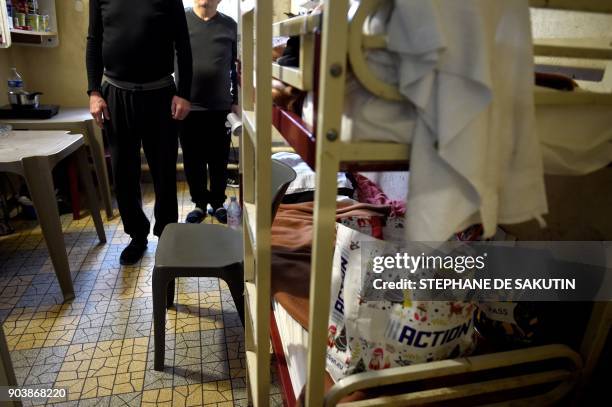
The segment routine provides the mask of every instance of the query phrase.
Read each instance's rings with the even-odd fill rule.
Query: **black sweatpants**
[[[178,149],[177,122],[171,117],[171,101],[177,90],[172,87],[149,91],[128,91],[105,83],[102,90],[109,109],[110,119],[104,124],[108,135],[117,201],[125,232],[133,238],[145,238],[150,232],[150,223],[142,209],[142,198],[140,185],[141,169],[140,149],[142,145],[153,179],[155,195],[155,204],[154,209],[155,223],[153,231],[156,236],[160,236],[166,224],[178,221],[178,214],[176,176],[176,166]]]
[[[227,167],[231,138],[230,131],[225,125],[229,111],[192,111],[181,124],[180,138],[183,155],[185,173],[193,203],[204,211],[208,203],[215,209],[222,206],[226,198],[225,191],[227,183]],[[210,189],[207,188],[207,180],[210,180]]]

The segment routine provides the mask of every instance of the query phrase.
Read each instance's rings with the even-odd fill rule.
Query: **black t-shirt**
[[[90,0],[90,15],[86,57],[88,77],[88,91],[99,90],[103,74],[112,79],[135,83],[145,83],[160,80],[174,72],[175,51],[178,69],[181,79],[178,84],[178,95],[186,99],[190,98],[192,71],[192,59],[188,33],[184,10],[181,0]]]
[[[237,48],[237,23],[230,17],[218,12],[211,18],[206,21],[197,16],[192,9],[186,9],[186,15],[193,58],[193,77],[191,90],[192,106],[195,110],[205,109],[210,110],[229,110],[232,104],[237,104],[237,79],[236,70]]]

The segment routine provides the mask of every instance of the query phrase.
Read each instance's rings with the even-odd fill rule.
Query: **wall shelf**
[[[9,31],[13,34],[27,35],[34,36],[57,36],[57,32],[51,31],[33,31],[17,29],[12,29]]]
[[[8,0],[0,0],[0,36],[4,37],[0,44],[0,48],[7,48],[13,45],[18,45],[44,47],[56,47],[59,43],[59,36],[57,28],[57,22],[55,0],[38,0],[40,15],[49,15],[49,31],[33,31],[14,28],[10,28],[6,4]]]

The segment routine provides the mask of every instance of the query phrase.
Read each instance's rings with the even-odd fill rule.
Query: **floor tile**
[[[61,220],[74,283],[75,299],[65,304],[38,223],[31,221],[15,221],[16,234],[0,237],[0,315],[18,383],[38,387],[67,388],[69,400],[49,400],[48,405],[72,407],[77,406],[217,406],[246,405],[244,342],[243,330],[226,283],[214,278],[178,278],[177,284],[176,306],[168,310],[166,319],[164,372],[153,371],[154,362],[152,279],[157,238],[151,236],[144,258],[135,266],[121,267],[118,262],[119,255],[129,240],[118,217],[104,224],[108,243],[100,246],[90,216],[74,222],[69,215],[62,215]],[[186,184],[179,184],[181,220],[192,207]],[[144,211],[151,218],[153,209],[152,185],[144,184]],[[44,405],[47,400],[29,400],[23,405]],[[271,397],[271,405],[275,405],[280,399],[277,393]]]
[[[53,383],[56,379],[59,373],[62,363],[61,362],[57,363],[47,364],[33,366],[23,384],[27,386],[32,385],[36,385],[48,383]]]
[[[140,407],[142,399],[142,392],[138,391],[138,392],[119,394],[112,396],[110,400],[110,407]]]

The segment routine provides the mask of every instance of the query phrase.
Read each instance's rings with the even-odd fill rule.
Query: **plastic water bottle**
[[[241,209],[235,197],[230,197],[230,203],[227,209],[227,223],[230,228],[235,229],[239,229],[241,226]]]
[[[13,17],[14,17],[13,13],[13,9],[12,2],[9,0],[7,3],[8,24],[8,28],[12,29],[14,28],[13,21]]]
[[[12,92],[20,94],[20,93],[24,93],[24,83],[22,78],[20,74],[17,72],[16,68],[11,68],[11,73],[8,79],[8,88],[9,92]]]

